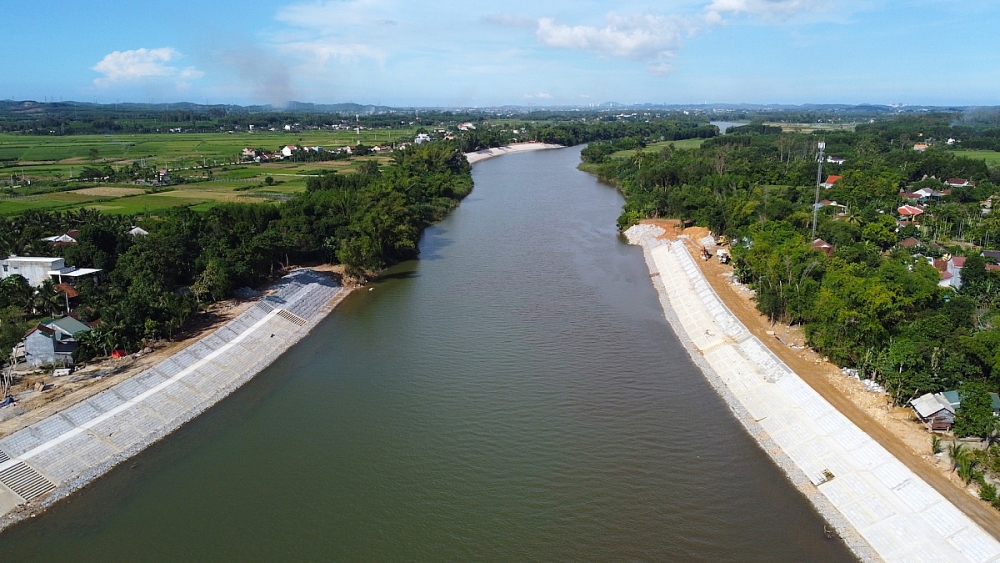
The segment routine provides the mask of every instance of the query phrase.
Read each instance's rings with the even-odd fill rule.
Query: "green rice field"
[[[648,144],[643,150],[643,152],[658,152],[669,145],[673,145],[678,149],[691,149],[700,148],[706,139],[686,139],[682,140],[657,142]],[[634,150],[613,152],[612,157],[628,157],[634,154]]]
[[[338,131],[323,130],[240,133],[193,133],[125,135],[36,136],[0,134],[0,215],[14,214],[34,209],[71,210],[86,207],[121,214],[154,213],[182,205],[201,211],[222,202],[279,202],[305,189],[308,178],[325,170],[351,171],[359,162],[373,158],[384,163],[388,156],[361,157],[351,161],[248,163],[237,163],[242,149],[246,147],[275,151],[286,145],[334,148],[355,144],[359,140],[369,146],[413,138],[414,130],[388,130]],[[184,177],[186,182],[176,183],[165,190],[128,183],[94,183],[75,180],[84,167],[130,167],[134,161],[150,169],[170,169],[172,178]],[[113,197],[106,194],[80,193],[94,187],[131,188],[131,193]],[[273,178],[273,185],[264,184],[267,177]],[[98,151],[93,159],[92,150]]]
[[[953,152],[958,156],[960,156],[980,160],[985,160],[986,164],[990,166],[1000,166],[1000,152],[989,150],[957,150]]]

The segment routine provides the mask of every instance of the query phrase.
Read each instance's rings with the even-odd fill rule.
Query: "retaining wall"
[[[262,370],[300,339],[333,308],[331,301],[343,289],[330,278],[309,270],[298,270],[280,280],[273,288],[273,292],[236,318],[199,341],[156,365],[90,398],[0,440],[0,529],[25,516],[29,511],[44,507],[85,484],[174,430],[223,398]]]
[[[639,225],[626,232],[630,242],[642,246],[666,316],[694,359],[751,434],[833,526],[860,559],[891,562],[936,561],[977,562],[1000,561],[1000,543],[826,401],[745,328],[713,291],[683,243],[655,239],[664,230],[648,225]]]

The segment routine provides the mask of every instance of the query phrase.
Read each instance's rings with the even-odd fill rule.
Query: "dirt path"
[[[758,312],[750,294],[731,283],[732,268],[713,259],[708,261],[696,260],[707,280],[722,300],[747,328],[828,402],[994,537],[1000,540],[1000,512],[978,499],[950,470],[947,462],[930,454],[930,435],[913,417],[908,409],[890,407],[884,395],[866,392],[861,382],[851,377],[845,377],[836,366],[826,362],[807,347],[798,348],[805,340],[798,329],[774,324]],[[705,229],[690,228],[683,231],[688,237],[687,245],[694,256],[700,256],[701,246],[696,242],[709,234]],[[668,230],[662,238],[675,238],[680,233],[671,222],[657,220],[656,224]]]
[[[70,376],[54,377],[48,374],[33,373],[26,376],[11,389],[19,401],[16,407],[23,412],[0,422],[0,438],[4,437],[68,408],[152,367],[196,342],[253,306],[257,300],[247,301],[231,301],[221,302],[213,306],[211,319],[187,330],[180,340],[167,344],[139,357],[131,356],[117,360],[111,359],[90,363]],[[46,385],[46,390],[41,392],[29,391],[37,382]]]

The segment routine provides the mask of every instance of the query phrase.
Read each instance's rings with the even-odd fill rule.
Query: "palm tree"
[[[974,477],[976,474],[976,470],[980,463],[980,461],[970,455],[965,455],[959,459],[958,469],[958,473],[967,486]]]
[[[51,316],[56,314],[61,308],[63,304],[59,291],[56,289],[55,284],[51,279],[46,279],[36,292],[32,303],[32,307],[35,313],[45,313]]]
[[[969,456],[969,452],[966,450],[964,445],[957,442],[958,441],[953,441],[948,448],[948,454],[952,464],[952,471],[959,467],[961,461]]]

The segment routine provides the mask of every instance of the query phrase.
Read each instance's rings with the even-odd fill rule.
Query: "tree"
[[[273,177],[269,175],[265,177],[264,182],[267,186],[271,186],[274,185],[275,181]]]
[[[996,418],[993,413],[992,401],[986,386],[980,382],[966,382],[961,385],[959,392],[961,403],[955,414],[954,432],[957,437],[969,437],[974,436],[984,440],[989,439],[996,427]]]

